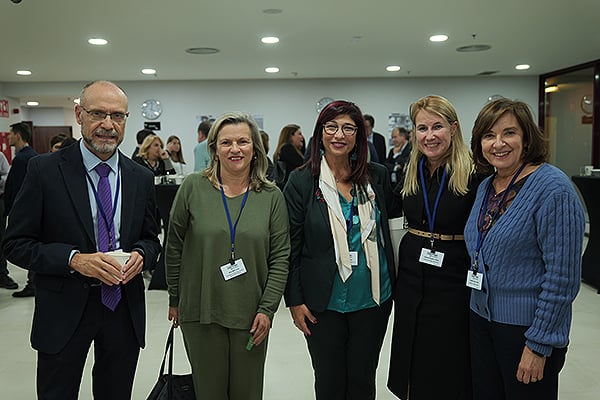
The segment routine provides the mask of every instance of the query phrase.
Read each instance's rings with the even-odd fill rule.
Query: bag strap
[[[167,356],[167,352],[169,355],[168,374],[172,376],[173,358],[173,340],[174,330],[174,326],[172,323],[170,330],[166,343],[164,355],[163,357],[159,374],[159,378],[163,376],[165,367],[165,363]]]

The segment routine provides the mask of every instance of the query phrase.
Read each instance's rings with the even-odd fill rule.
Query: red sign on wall
[[[0,100],[0,117],[8,118],[9,116],[9,105],[7,100]]]

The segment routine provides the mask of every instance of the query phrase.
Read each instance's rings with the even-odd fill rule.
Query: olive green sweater
[[[258,192],[251,190],[238,223],[235,238],[235,259],[243,259],[247,272],[226,282],[219,268],[229,262],[231,252],[229,227],[220,190],[214,187],[204,174],[196,173],[186,178],[177,193],[171,211],[166,250],[166,271],[170,306],[179,306],[179,322],[198,322],[208,324],[212,323],[235,329],[249,329],[257,312],[265,314],[272,320],[285,288],[288,272],[288,259],[290,251],[288,214],[282,193],[276,187],[268,187]],[[244,194],[227,200],[233,225],[238,215]]]

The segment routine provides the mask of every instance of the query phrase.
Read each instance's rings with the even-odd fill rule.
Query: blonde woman
[[[446,98],[432,95],[421,99],[411,105],[410,114],[415,131],[415,144],[407,167],[402,194],[402,204],[409,231],[400,242],[398,276],[395,292],[394,327],[388,386],[395,395],[402,399],[471,399],[468,316],[469,290],[465,284],[469,267],[469,258],[462,233],[474,200],[479,179],[472,174],[474,169],[470,152],[463,139],[459,122],[455,109]]]
[[[164,145],[162,139],[156,135],[149,135],[144,140],[140,148],[138,155],[134,156],[133,160],[147,167],[153,172],[155,176],[160,176],[168,174],[175,174],[175,170],[172,165],[168,154],[164,149]]]

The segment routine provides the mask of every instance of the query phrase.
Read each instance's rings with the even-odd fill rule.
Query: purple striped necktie
[[[113,218],[114,219],[110,182],[108,176],[111,170],[110,166],[105,163],[100,163],[94,168],[100,177],[97,189],[99,203],[97,213],[98,239],[98,247],[99,251],[104,252],[115,250],[115,239]],[[102,282],[101,291],[102,303],[113,312],[121,299],[121,289],[120,285],[107,285]],[[100,209],[104,210],[104,216]]]

